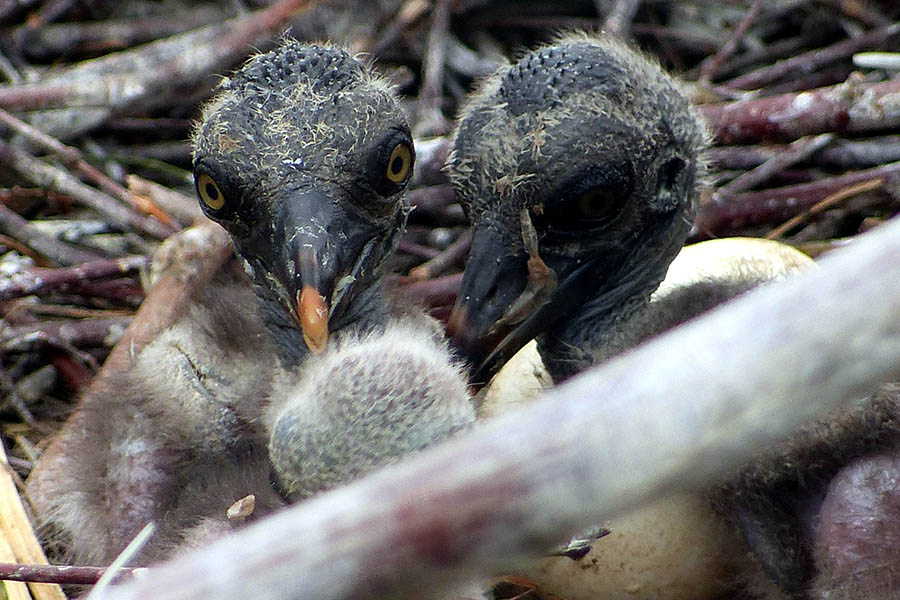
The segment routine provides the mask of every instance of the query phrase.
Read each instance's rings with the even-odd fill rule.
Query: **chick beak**
[[[531,235],[530,222],[525,214],[523,221],[524,253],[509,254],[502,240],[491,229],[481,228],[474,233],[472,248],[457,301],[449,320],[448,329],[453,344],[474,368],[474,384],[486,383],[502,364],[535,334],[533,326],[524,326],[537,311],[554,296],[557,286],[557,273],[545,264],[538,254],[536,236]]]
[[[298,263],[301,276],[302,286],[301,290],[297,292],[296,303],[296,311],[303,338],[310,351],[314,353],[323,351],[326,347],[329,335],[328,319],[329,315],[329,305],[319,290],[318,267],[317,258],[312,248],[308,246],[298,251]]]

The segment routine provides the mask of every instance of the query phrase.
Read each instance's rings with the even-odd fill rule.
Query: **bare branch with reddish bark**
[[[718,144],[756,143],[762,141],[787,141],[808,135],[826,132],[838,133],[855,133],[900,127],[900,79],[876,83],[861,82],[851,78],[847,82],[834,86],[795,93],[716,104],[699,105],[696,109],[707,121]]]
[[[868,180],[883,179],[885,183],[895,186],[900,182],[900,162],[895,162],[880,167],[858,171],[809,183],[719,197],[714,196],[712,200],[702,205],[695,221],[692,237],[698,240],[725,234],[733,230],[756,225],[772,225],[779,224],[811,207],[828,196],[844,188]]]

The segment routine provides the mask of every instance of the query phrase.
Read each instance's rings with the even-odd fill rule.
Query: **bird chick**
[[[330,332],[352,324],[361,330],[385,324],[389,312],[380,281],[385,261],[395,250],[410,208],[404,192],[413,169],[414,151],[408,125],[389,83],[343,50],[326,46],[308,46],[290,40],[274,51],[254,57],[238,72],[220,85],[219,94],[206,107],[194,135],[194,172],[197,191],[204,212],[228,231],[251,276],[267,327],[284,362],[295,365],[311,351],[323,350]]]
[[[332,488],[429,446],[466,428],[474,422],[474,411],[460,367],[452,362],[446,344],[436,328],[431,338],[421,334],[429,326],[422,318],[393,319],[383,332],[362,334],[354,332],[344,335],[326,352],[310,357],[298,379],[290,378],[282,383],[287,389],[275,392],[272,397],[285,399],[270,410],[271,426],[270,454],[284,495],[292,501]]]
[[[52,454],[36,470],[29,485],[43,518],[69,539],[72,561],[107,565],[149,520],[159,527],[140,560],[156,561],[183,547],[201,544],[241,524],[225,515],[231,504],[252,493],[255,498],[254,518],[272,512],[292,500],[345,481],[401,455],[446,438],[475,419],[461,372],[450,360],[430,318],[397,316],[416,311],[392,305],[381,290],[382,265],[395,249],[409,210],[404,191],[413,167],[414,154],[409,129],[391,88],[371,70],[341,49],[285,41],[278,49],[256,56],[220,86],[219,94],[205,109],[194,136],[196,189],[204,211],[227,229],[254,285],[232,274],[221,273],[181,319],[140,352],[131,368],[114,374],[81,402]]]
[[[699,152],[705,145],[705,132],[671,79],[647,59],[610,38],[571,34],[502,68],[477,91],[462,110],[449,163],[449,175],[473,228],[472,250],[449,328],[455,342],[476,368],[474,382],[485,382],[523,344],[537,335],[539,351],[555,381],[563,379],[589,365],[587,358],[571,357],[564,349],[587,347],[585,336],[611,328],[649,298],[687,237],[696,201],[695,189],[701,167]]]
[[[44,527],[68,564],[108,565],[149,521],[157,524],[156,532],[139,556],[141,561],[155,561],[168,555],[174,548],[202,542],[190,533],[206,519],[217,519],[220,534],[235,525],[224,518],[228,506],[248,494],[255,494],[258,516],[285,504],[269,485],[269,463],[266,448],[267,436],[260,424],[262,402],[270,383],[266,375],[273,356],[252,295],[241,273],[226,269],[219,273],[172,326],[158,335],[135,358],[130,368],[109,373],[83,395],[70,419],[38,461],[28,481],[28,494]]]
[[[453,364],[433,320],[398,305],[383,292],[384,262],[395,250],[409,211],[405,190],[413,169],[414,153],[409,128],[392,88],[368,67],[338,48],[285,42],[278,50],[254,58],[222,86],[219,95],[206,109],[194,137],[195,182],[204,212],[227,229],[254,282],[263,317],[285,370],[263,418],[270,432],[269,449],[279,487],[291,502],[343,483],[375,468],[448,437],[475,421],[462,372]]]
[[[610,39],[574,34],[529,54],[485,82],[462,113],[449,163],[451,179],[473,227],[472,252],[450,324],[458,345],[476,368],[476,383],[485,383],[509,355],[534,336],[544,365],[557,382],[772,277],[767,272],[753,273],[735,260],[734,278],[714,282],[702,277],[687,285],[663,290],[652,303],[648,300],[686,237],[692,218],[705,141],[704,130],[670,79],[646,59]],[[876,477],[877,469],[892,468],[896,451],[897,389],[887,387],[874,396],[816,422],[785,444],[765,452],[710,495],[722,515],[739,528],[756,562],[748,566],[744,591],[767,597],[825,598],[880,588],[896,566],[882,563],[896,554],[890,485],[896,471]],[[875,521],[880,532],[872,536]]]

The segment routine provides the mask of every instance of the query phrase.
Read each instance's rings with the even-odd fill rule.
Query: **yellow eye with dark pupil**
[[[615,193],[611,188],[599,186],[590,189],[583,193],[578,199],[578,209],[581,217],[587,219],[600,219],[607,216],[614,211],[617,205],[617,198]]]
[[[219,210],[225,205],[225,198],[219,187],[213,179],[207,173],[201,173],[197,179],[197,187],[199,196],[205,205],[214,210]]]
[[[412,154],[410,146],[405,143],[399,143],[393,149],[389,158],[387,166],[386,175],[387,179],[393,183],[399,184],[404,182],[409,177],[412,167]]]

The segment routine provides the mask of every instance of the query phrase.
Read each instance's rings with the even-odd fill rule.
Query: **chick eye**
[[[410,175],[412,168],[412,151],[410,146],[404,142],[399,142],[392,150],[387,163],[386,176],[389,181],[396,184],[401,184],[405,182]]]
[[[616,210],[618,206],[618,200],[617,195],[611,188],[604,186],[596,186],[587,190],[578,197],[576,206],[581,217],[588,220],[596,221],[612,215]]]
[[[201,173],[197,176],[196,183],[198,194],[203,203],[212,210],[219,210],[224,207],[225,201],[225,197],[220,188],[211,176],[205,173]]]

